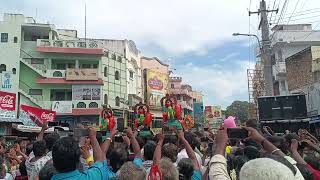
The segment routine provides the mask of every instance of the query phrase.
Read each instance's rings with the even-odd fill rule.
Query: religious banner
[[[147,70],[146,76],[147,80],[147,104],[151,107],[156,107],[160,108],[161,106],[160,101],[162,97],[164,97],[167,92],[168,76],[169,75],[158,72],[150,70]]]
[[[11,93],[0,91],[0,118],[16,118],[16,94],[12,93]]]
[[[13,73],[11,72],[6,71],[1,73],[2,74],[1,77],[1,89],[7,91],[11,92],[11,91],[13,87]]]
[[[41,126],[45,123],[51,121],[55,121],[56,116],[56,112],[54,111],[48,110],[30,106],[25,105],[21,105],[20,108],[20,115],[19,119],[21,119],[24,125],[31,126]]]
[[[220,119],[221,119],[222,116],[221,111],[221,107],[219,106],[205,106],[204,115],[205,117],[205,121],[208,123],[212,124],[215,120]]]

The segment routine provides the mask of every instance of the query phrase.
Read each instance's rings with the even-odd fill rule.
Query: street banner
[[[218,119],[221,119],[222,117],[221,110],[221,106],[205,106],[205,111],[204,111],[206,123],[207,122],[211,124],[214,121]]]
[[[57,113],[62,113],[60,114],[67,113],[72,113],[72,101],[53,101],[52,104],[52,111],[55,111]]]
[[[11,93],[0,91],[0,118],[16,118],[16,94],[12,93]]]
[[[161,107],[160,101],[162,97],[163,97],[166,95],[167,91],[166,91],[168,83],[168,76],[169,75],[150,70],[147,70],[146,76],[147,82],[147,102],[150,107]]]
[[[56,116],[56,112],[54,111],[43,109],[26,105],[21,105],[20,108],[20,118],[22,121],[24,125],[31,126],[41,126],[45,123],[51,121],[55,121]]]

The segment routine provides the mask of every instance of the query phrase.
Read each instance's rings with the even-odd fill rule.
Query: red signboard
[[[12,93],[11,93],[0,91],[0,117],[3,118],[15,118],[16,116],[16,112],[15,114],[16,108],[16,94]]]
[[[54,111],[38,108],[30,106],[25,105],[21,105],[21,111],[27,112],[26,113],[30,116],[29,117],[33,122],[39,126],[40,126],[44,123],[45,123],[49,121],[55,121],[56,116],[56,112]]]
[[[4,110],[15,111],[16,107],[16,94],[12,93],[11,93],[0,91],[0,108]]]

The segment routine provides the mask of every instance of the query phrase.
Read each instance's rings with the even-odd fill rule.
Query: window
[[[16,37],[14,37],[14,43],[17,43],[18,42],[18,38]]]
[[[174,84],[171,84],[171,88],[174,89]]]
[[[119,80],[119,71],[115,71],[115,80]]]
[[[44,59],[36,58],[32,58],[31,60],[31,64],[44,64]]]
[[[93,64],[93,68],[96,69],[98,68],[98,64]]]
[[[66,68],[66,64],[57,64],[56,67],[58,70],[65,70]]]
[[[80,102],[77,104],[77,108],[86,108],[86,104],[84,102]]]
[[[16,68],[12,68],[12,73],[15,74],[16,74]]]
[[[91,68],[91,65],[89,64],[82,64],[81,67],[83,68],[87,68],[87,69]]]
[[[131,78],[133,78],[133,71],[129,71],[130,77]]]
[[[111,58],[114,60],[116,60],[116,55],[114,54],[113,53]]]
[[[1,42],[8,42],[8,33],[1,33]]]
[[[29,95],[42,95],[42,89],[29,89]]]
[[[56,71],[53,73],[53,77],[62,77],[62,73],[60,71]]]
[[[107,105],[108,103],[108,95],[106,93],[104,96],[104,104]]]
[[[115,99],[115,106],[120,106],[120,98],[117,96]]]
[[[6,65],[5,64],[1,64],[0,67],[0,73],[3,73],[1,72],[6,71]]]
[[[104,77],[107,77],[108,75],[108,68],[106,67],[104,67]]]
[[[89,104],[89,108],[98,108],[98,104],[96,102],[92,102]]]
[[[122,57],[120,56],[118,56],[118,60],[121,64],[122,60]]]

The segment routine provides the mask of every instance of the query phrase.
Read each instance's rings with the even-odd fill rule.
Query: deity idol
[[[170,126],[174,126],[181,130],[182,128],[182,126],[180,122],[179,122],[181,119],[182,109],[180,104],[178,104],[176,98],[167,94],[167,95],[160,100],[160,101],[162,108],[163,115],[164,125],[169,128]],[[165,101],[165,105],[164,103]]]
[[[111,106],[108,107],[103,109],[100,115],[100,130],[110,132],[112,131],[116,124],[116,123]]]
[[[150,112],[149,113],[149,109],[148,105],[144,104],[140,102],[140,103],[135,105],[134,109],[135,113],[135,124],[136,128],[141,127],[139,126],[144,126],[145,128],[149,129],[152,121],[152,116]]]

